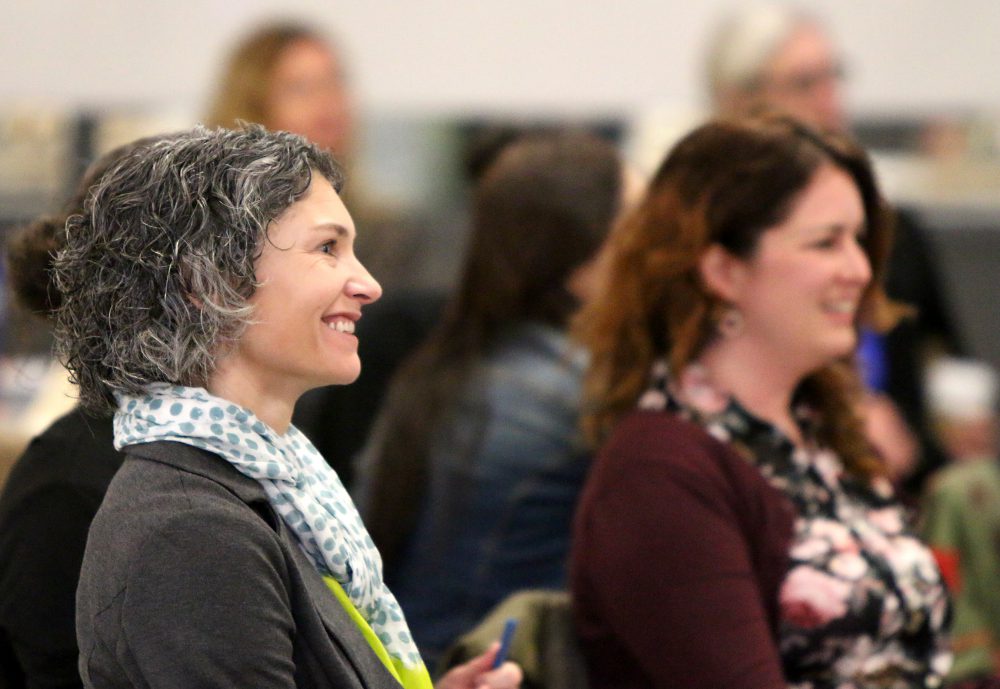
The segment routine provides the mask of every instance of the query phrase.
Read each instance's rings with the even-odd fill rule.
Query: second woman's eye
[[[320,246],[319,250],[323,253],[332,255],[336,253],[335,252],[337,241],[335,240],[330,240],[325,242]]]
[[[831,235],[814,242],[813,247],[820,249],[831,249],[836,247],[838,239],[836,235]]]

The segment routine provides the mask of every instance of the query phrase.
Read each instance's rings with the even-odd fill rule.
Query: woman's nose
[[[382,288],[375,279],[360,262],[357,262],[358,270],[356,275],[349,279],[345,287],[345,290],[349,296],[364,304],[369,304],[378,300],[382,294]]]
[[[871,280],[872,274],[870,261],[864,247],[859,244],[856,240],[852,240],[847,248],[844,263],[844,275],[849,279],[865,285]]]

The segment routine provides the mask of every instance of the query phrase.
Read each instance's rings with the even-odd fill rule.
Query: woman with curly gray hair
[[[195,129],[136,150],[105,173],[93,189],[81,214],[70,218],[54,270],[63,302],[57,313],[56,342],[88,408],[115,410],[115,444],[127,454],[91,527],[77,597],[77,627],[84,684],[89,687],[180,686],[219,687],[430,687],[430,680],[395,599],[382,581],[380,559],[343,486],[309,442],[290,422],[295,400],[310,387],[353,382],[360,370],[354,327],[363,307],[378,299],[382,289],[354,256],[355,229],[338,194],[342,177],[333,158],[298,136],[251,127],[241,131]],[[512,664],[490,671],[495,649],[442,677],[439,688],[516,687],[521,673]]]

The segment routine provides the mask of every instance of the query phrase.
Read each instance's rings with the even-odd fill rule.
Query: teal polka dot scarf
[[[148,386],[142,396],[118,395],[119,406],[114,421],[115,446],[119,449],[129,445],[155,441],[174,441],[198,447],[223,457],[242,473],[263,485],[272,505],[321,574],[333,576],[394,658],[408,668],[422,663],[398,603],[382,580],[381,558],[343,484],[309,440],[293,425],[281,436],[257,418],[251,411],[208,393],[205,389],[158,383]]]

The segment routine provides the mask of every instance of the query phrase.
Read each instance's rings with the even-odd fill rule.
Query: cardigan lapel
[[[398,684],[375,653],[354,621],[350,617],[301,548],[293,541],[290,548],[308,594],[331,639],[340,646],[345,655],[355,667],[360,677],[383,677],[397,687]],[[289,539],[287,527],[281,522],[282,538]]]
[[[284,523],[273,509],[262,486],[255,480],[240,473],[229,463],[214,453],[181,443],[169,441],[158,441],[127,447],[126,453],[162,463],[213,480],[229,490],[258,514],[273,528],[291,556],[307,594],[322,622],[332,642],[340,647],[344,655],[355,668],[357,675],[371,687],[400,686],[378,658],[360,630],[331,591]],[[376,683],[368,682],[372,678],[380,678]]]

